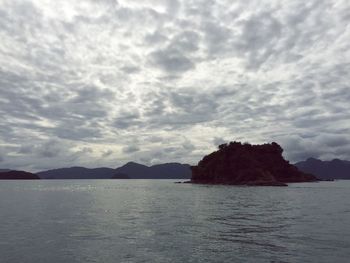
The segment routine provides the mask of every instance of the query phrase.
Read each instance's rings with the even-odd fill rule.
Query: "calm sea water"
[[[350,262],[350,181],[293,184],[288,187],[240,187],[175,184],[170,180],[58,180],[54,181],[0,181],[0,263],[7,263],[104,262],[108,263],[131,262],[318,262]]]

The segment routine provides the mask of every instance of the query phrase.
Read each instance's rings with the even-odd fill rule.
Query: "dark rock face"
[[[301,172],[294,166],[284,159],[282,155],[283,149],[276,143],[259,145],[243,144],[239,142],[232,142],[228,144],[223,144],[219,146],[219,150],[206,156],[199,162],[197,166],[191,166],[192,174],[191,183],[218,184],[247,185],[260,185],[283,186],[287,183],[298,182],[306,182],[317,181],[317,178],[312,175]]]
[[[3,180],[27,180],[40,179],[36,174],[28,173],[30,172],[20,171],[10,171],[6,172],[0,172],[0,179]]]
[[[314,158],[310,158],[305,161],[299,162],[294,165],[299,169],[304,172],[312,174],[323,180],[344,179],[350,179],[350,161],[341,160],[337,159],[333,159],[332,161],[324,161]]]

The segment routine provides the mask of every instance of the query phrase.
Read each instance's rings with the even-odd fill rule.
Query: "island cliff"
[[[250,185],[286,186],[286,183],[299,182],[310,182],[319,180],[315,176],[301,172],[294,166],[284,159],[282,155],[283,150],[280,145],[274,142],[270,144],[256,145],[252,145],[247,143],[233,142],[220,145],[218,150],[204,157],[196,166],[191,166],[192,174],[191,183],[210,184]]]

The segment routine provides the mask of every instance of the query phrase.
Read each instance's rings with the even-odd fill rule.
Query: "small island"
[[[12,171],[0,172],[0,180],[33,180],[40,179],[38,175],[31,173],[23,171],[19,171],[11,170]]]
[[[204,157],[196,166],[191,166],[192,174],[191,183],[200,184],[216,184],[239,185],[264,186],[287,186],[287,183],[304,182],[313,182],[318,180],[315,176],[300,171],[294,166],[284,159],[282,155],[283,151],[282,147],[278,144],[274,142],[269,144],[256,145],[252,145],[248,143],[231,142],[227,144],[220,145],[218,150]]]

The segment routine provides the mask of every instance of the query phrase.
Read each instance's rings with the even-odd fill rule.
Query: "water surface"
[[[183,184],[174,184],[172,180],[48,180],[44,181],[0,181],[0,263],[7,263],[104,262],[108,263],[123,262],[314,262],[349,262],[350,254],[350,181],[293,184],[288,187],[254,187],[210,186]]]

